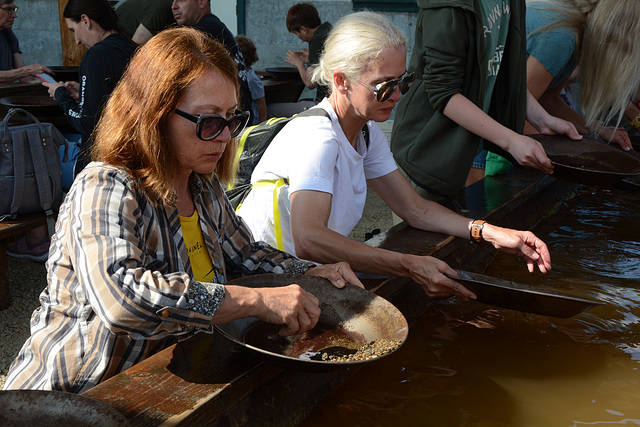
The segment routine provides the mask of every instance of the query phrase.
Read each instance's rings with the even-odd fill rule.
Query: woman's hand
[[[64,83],[63,82],[53,83],[42,82],[42,85],[47,87],[48,88],[48,92],[51,98],[55,99],[55,93],[57,89],[61,87],[65,87]]]
[[[429,297],[445,297],[453,295],[457,296],[465,300],[472,299],[476,300],[476,295],[459,283],[445,276],[445,274],[456,276],[457,272],[446,263],[436,258],[428,256],[407,255],[405,261],[408,268],[412,280],[421,285]]]
[[[547,174],[553,173],[553,166],[544,149],[541,143],[529,137],[521,135],[516,135],[507,149],[507,150],[515,159],[522,166],[535,168],[540,170]]]
[[[74,81],[68,81],[63,83],[67,91],[73,99],[77,102],[79,101],[80,87],[79,83]]]
[[[599,137],[607,142],[612,142],[618,144],[623,150],[628,151],[633,148],[628,134],[623,127],[618,128],[611,126],[600,129]]]
[[[225,296],[222,303],[211,320],[211,324],[220,324],[247,317],[256,317],[266,322],[284,326],[279,333],[283,336],[301,334],[313,328],[316,324],[320,315],[319,301],[314,295],[306,291],[296,284],[286,286],[276,287],[251,288],[234,285],[225,286]]]
[[[576,140],[581,140],[582,136],[576,128],[574,124],[568,121],[555,116],[550,115],[540,104],[536,98],[532,94],[528,89],[527,92],[527,102],[526,119],[542,134],[548,134],[546,135],[557,134],[566,135],[570,138]]]
[[[485,223],[482,234],[484,240],[490,243],[496,248],[504,252],[517,254],[524,257],[528,267],[529,272],[533,272],[536,264],[541,272],[545,273],[551,269],[550,254],[546,244],[529,231],[523,231],[504,228]]]
[[[266,322],[274,324],[284,324],[284,326],[280,331],[280,336],[298,335],[312,329],[316,324],[321,313],[319,306],[319,300],[312,294],[306,291],[296,284],[287,286],[270,288],[261,288],[255,289],[259,292],[261,303],[261,309],[256,317]]]
[[[364,286],[351,269],[348,263],[344,262],[337,262],[339,263],[321,265],[307,270],[306,275],[321,277],[328,279],[336,288],[343,288],[348,283],[364,289]]]
[[[262,303],[262,308],[257,317],[267,322],[277,324],[285,324],[279,334],[284,336],[301,334],[315,327],[321,312],[318,299],[312,294],[304,290],[295,283],[286,287],[266,288],[258,288]],[[321,265],[308,270],[305,275],[327,278],[336,288],[342,288],[348,283],[363,288],[364,287],[346,262],[341,262],[334,264]]]

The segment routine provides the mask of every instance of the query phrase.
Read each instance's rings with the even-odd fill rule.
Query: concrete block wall
[[[284,60],[289,49],[298,50],[307,44],[302,42],[293,34],[288,32],[286,28],[286,14],[289,7],[301,0],[281,0],[277,1],[247,0],[245,5],[246,11],[246,35],[252,39],[256,45],[260,60],[254,65],[254,69],[263,69],[268,67],[289,66]],[[353,12],[353,3],[349,0],[313,0],[322,21],[327,21],[334,24],[343,16]],[[407,58],[409,58],[413,42],[417,13],[392,12],[380,12],[387,16],[395,25],[402,29],[409,41]]]
[[[246,0],[245,6],[246,12],[246,32],[256,45],[260,59],[253,67],[257,69],[280,66],[289,66],[284,60],[289,49],[298,49],[307,45],[286,30],[285,16],[289,7],[300,0]],[[14,30],[19,40],[26,64],[39,63],[45,65],[62,65],[62,56],[57,2],[50,0],[16,0],[16,5],[20,8],[14,26]],[[353,12],[352,2],[348,0],[313,0],[322,20],[334,23],[341,17]],[[415,28],[416,14],[400,12],[383,12],[396,25],[403,30],[409,41],[407,59],[410,55]]]
[[[15,4],[19,7],[18,16],[14,23],[13,29],[18,39],[26,65],[37,63],[48,66],[62,66],[62,54],[58,8],[58,3],[53,0],[16,0]]]

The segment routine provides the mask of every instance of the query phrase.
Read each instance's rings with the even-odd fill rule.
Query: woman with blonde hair
[[[611,123],[619,124],[632,99],[640,87],[640,44],[638,40],[640,33],[640,2],[636,0],[529,0],[527,4],[527,49],[529,56],[527,63],[527,87],[549,113],[570,120],[583,135],[594,134],[606,140],[615,142],[628,151],[632,147],[627,134],[616,126],[606,127]],[[567,85],[576,69],[580,91],[579,106],[584,115],[571,107],[561,96],[561,92]]]
[[[196,29],[183,27],[158,33],[138,51],[109,101],[97,128],[92,162],[77,176],[60,211],[48,264],[48,285],[40,297],[41,306],[31,316],[31,335],[10,368],[4,388],[50,389],[81,393],[180,340],[201,332],[212,332],[214,324],[251,316],[283,326],[281,335],[298,334],[314,327],[320,313],[317,299],[298,286],[251,288],[224,285],[228,276],[264,273],[302,273],[325,277],[341,288],[347,282],[362,286],[346,263],[318,267],[254,240],[244,223],[235,215],[220,185],[231,180],[236,137],[246,125],[249,114],[237,111],[239,87],[236,64],[223,45],[212,40]]]
[[[415,75],[406,71],[406,37],[382,15],[370,12],[358,12],[344,17],[337,23],[327,39],[322,57],[314,72],[313,79],[330,87],[330,96],[309,111],[319,110],[320,114],[292,119],[275,137],[254,170],[251,180],[253,187],[238,211],[256,237],[302,258],[321,263],[339,259],[348,259],[352,268],[359,272],[412,278],[432,297],[456,295],[466,299],[476,297],[473,293],[444,274],[457,274],[446,263],[433,257],[408,254],[373,247],[348,237],[352,229],[362,217],[368,183],[392,210],[413,227],[469,239],[483,240],[504,251],[523,255],[531,272],[536,266],[545,273],[550,267],[550,258],[546,245],[531,232],[507,229],[461,216],[437,203],[421,198],[398,170],[389,148],[388,141],[376,123],[388,120],[396,104],[414,83]]]

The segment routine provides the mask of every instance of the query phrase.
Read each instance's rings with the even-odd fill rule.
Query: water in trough
[[[560,319],[517,312],[473,302],[447,301],[433,304],[410,331],[407,343],[395,354],[362,370],[355,378],[334,392],[303,421],[302,425],[423,426],[526,427],[640,425],[640,192],[628,192],[607,188],[585,187],[577,197],[564,204],[557,212],[534,227],[533,231],[549,244],[554,269],[546,275],[527,272],[523,262],[510,255],[498,255],[485,274],[526,284],[601,300],[607,304],[568,319]]]

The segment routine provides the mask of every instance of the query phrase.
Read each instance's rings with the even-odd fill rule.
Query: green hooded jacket
[[[482,139],[458,125],[442,113],[448,101],[454,94],[461,93],[477,105],[482,106],[484,101],[487,63],[478,0],[418,0],[419,12],[416,25],[415,42],[408,69],[417,74],[416,82],[398,103],[391,138],[391,149],[398,164],[418,186],[451,199],[455,198],[463,189],[474,158],[481,147]],[[493,92],[489,115],[505,126],[517,132],[522,132],[526,114],[526,53],[525,0],[511,0],[511,16],[504,54]],[[512,159],[510,155],[494,144],[484,140],[486,148]]]

